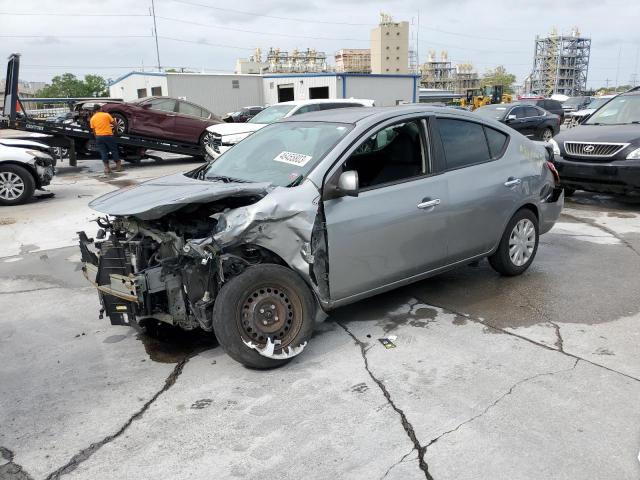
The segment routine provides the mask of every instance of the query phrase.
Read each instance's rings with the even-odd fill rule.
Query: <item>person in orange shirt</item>
[[[100,154],[104,167],[104,173],[109,174],[112,172],[109,164],[109,153],[111,157],[116,163],[116,171],[122,171],[122,166],[119,154],[117,142],[113,132],[115,128],[115,122],[113,118],[109,113],[100,111],[101,109],[100,105],[95,105],[93,114],[90,120],[90,127],[94,132],[96,140],[96,146]]]

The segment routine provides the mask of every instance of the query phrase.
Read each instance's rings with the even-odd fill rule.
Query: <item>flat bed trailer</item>
[[[91,130],[80,125],[68,124],[58,124],[43,120],[29,117],[18,94],[18,82],[20,54],[11,54],[8,61],[3,115],[0,119],[0,128],[8,128],[25,132],[43,134],[48,136],[36,139],[53,147],[69,148],[69,165],[76,166],[78,151],[91,151],[94,144],[95,138]],[[116,137],[121,151],[125,160],[136,160],[147,156],[147,150],[152,150],[194,156],[206,156],[203,147],[199,144],[193,144],[162,138],[125,134]]]

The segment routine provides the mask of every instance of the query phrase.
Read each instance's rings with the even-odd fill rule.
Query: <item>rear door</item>
[[[447,205],[447,186],[441,175],[432,174],[430,147],[423,120],[414,118],[401,121],[389,121],[374,129],[351,148],[340,166],[332,175],[333,180],[343,171],[354,170],[358,172],[360,189],[358,197],[342,197],[324,201],[329,261],[329,286],[332,300],[339,300],[399,282],[442,266],[446,260],[446,217],[441,205]]]
[[[486,253],[494,247],[501,236],[504,224],[518,197],[508,182],[514,182],[512,186],[516,185],[513,167],[504,155],[509,139],[508,135],[500,131],[472,121],[449,117],[438,117],[437,128],[446,170],[443,175],[447,181],[449,202],[447,206],[448,216],[447,238],[449,263],[459,262]]]
[[[169,98],[155,98],[145,103],[143,108],[138,108],[132,119],[133,123],[133,131],[139,134],[149,136],[155,136],[163,138],[175,138],[174,130],[175,128],[175,116],[176,100]]]
[[[177,102],[177,112],[175,128],[176,138],[191,143],[198,143],[202,134],[209,124],[205,119],[210,113],[201,107],[192,103],[181,100]]]

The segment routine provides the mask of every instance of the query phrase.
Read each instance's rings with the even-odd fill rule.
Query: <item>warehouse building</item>
[[[413,74],[307,73],[260,75],[238,74],[173,73],[131,72],[110,84],[110,96],[128,101],[150,95],[162,95],[178,98],[196,103],[219,115],[228,113],[250,105],[268,105],[291,100],[358,98],[373,99],[378,106],[390,106],[418,101],[418,85],[419,75]]]
[[[391,106],[400,104],[417,102],[417,92],[419,75],[412,74],[396,75],[386,75],[343,73],[320,73],[316,74],[263,75],[263,93],[264,103],[271,104],[287,101],[332,98],[364,98],[374,100],[377,106]]]
[[[236,111],[245,106],[264,104],[262,92],[262,77],[257,75],[229,74],[176,73],[167,73],[168,95],[195,103],[219,115],[223,115],[229,112]]]
[[[168,96],[168,91],[166,75],[164,72],[146,72],[132,71],[114,80],[109,83],[109,97],[114,98],[120,98],[126,101],[130,101],[149,96]]]

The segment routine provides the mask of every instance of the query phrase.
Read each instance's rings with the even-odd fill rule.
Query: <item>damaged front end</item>
[[[212,209],[204,207],[205,212],[199,214],[203,217],[198,220],[198,212],[191,211],[189,215],[171,214],[154,221],[146,221],[133,217],[103,217],[97,220],[100,227],[96,240],[89,239],[83,231],[79,233],[84,275],[98,290],[103,310],[114,325],[127,325],[150,317],[188,330],[198,327],[208,331],[212,330],[212,311],[214,300],[226,277],[236,275],[252,264],[269,261],[269,255],[260,249],[244,245],[222,252],[212,238],[216,221],[208,218]]]
[[[114,325],[128,325],[154,319],[188,330],[197,328],[212,332],[214,304],[223,285],[253,265],[274,264],[286,266],[298,272],[313,288],[313,257],[310,253],[310,242],[317,211],[317,190],[313,184],[301,185],[296,193],[286,188],[272,188],[260,184],[232,185],[228,184],[204,185],[200,181],[188,195],[184,186],[195,181],[185,177],[173,183],[160,179],[154,184],[143,184],[128,191],[122,190],[92,202],[92,207],[109,214],[96,220],[100,228],[94,240],[88,237],[85,232],[79,232],[83,274],[98,291],[103,311]],[[283,346],[276,337],[262,341],[249,337],[243,340],[246,346],[269,358],[280,359],[292,357],[300,353],[306,344]]]

